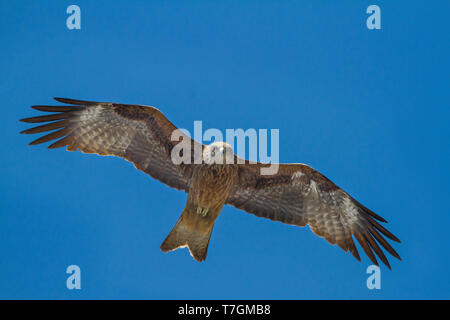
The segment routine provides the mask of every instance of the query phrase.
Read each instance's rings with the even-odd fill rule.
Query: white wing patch
[[[92,119],[97,119],[103,108],[102,106],[98,105],[98,106],[87,108],[80,114],[79,119],[80,121],[85,122]]]
[[[342,203],[342,213],[345,217],[347,219],[352,222],[356,223],[360,218],[360,215],[356,207],[349,198],[345,198],[343,202]]]
[[[310,185],[309,192],[312,193],[313,196],[317,196],[318,194],[317,185],[315,181],[314,180],[310,180]]]
[[[304,173],[300,171],[298,171],[294,173],[291,178],[292,180],[302,178],[300,177],[304,176]]]

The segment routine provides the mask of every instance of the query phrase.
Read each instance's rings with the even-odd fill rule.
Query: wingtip
[[[391,266],[388,260],[387,259],[383,259],[382,261],[385,266],[390,270],[392,270]]]
[[[54,100],[58,102],[64,103],[64,101],[69,100],[73,100],[71,99],[59,97],[53,97]]]
[[[102,102],[91,101],[74,99],[68,98],[54,97],[53,99],[59,102],[63,103],[77,106],[84,105],[92,105],[101,103]]]

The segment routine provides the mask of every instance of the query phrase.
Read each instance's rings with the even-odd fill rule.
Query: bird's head
[[[203,152],[203,159],[206,164],[229,164],[233,163],[234,159],[234,153],[232,147],[228,144],[224,142],[214,142],[206,147]]]

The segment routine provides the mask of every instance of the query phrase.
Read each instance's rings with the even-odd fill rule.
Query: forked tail
[[[189,250],[192,257],[196,260],[200,262],[206,259],[207,251],[212,230],[213,223],[210,228],[204,232],[200,232],[197,230],[190,228],[183,221],[183,213],[170,233],[164,241],[161,246],[161,250],[165,252],[171,251],[180,248],[187,246]]]

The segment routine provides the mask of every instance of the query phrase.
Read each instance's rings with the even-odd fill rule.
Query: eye
[[[217,149],[218,148],[214,147],[211,152],[211,156],[214,157],[217,150]]]

